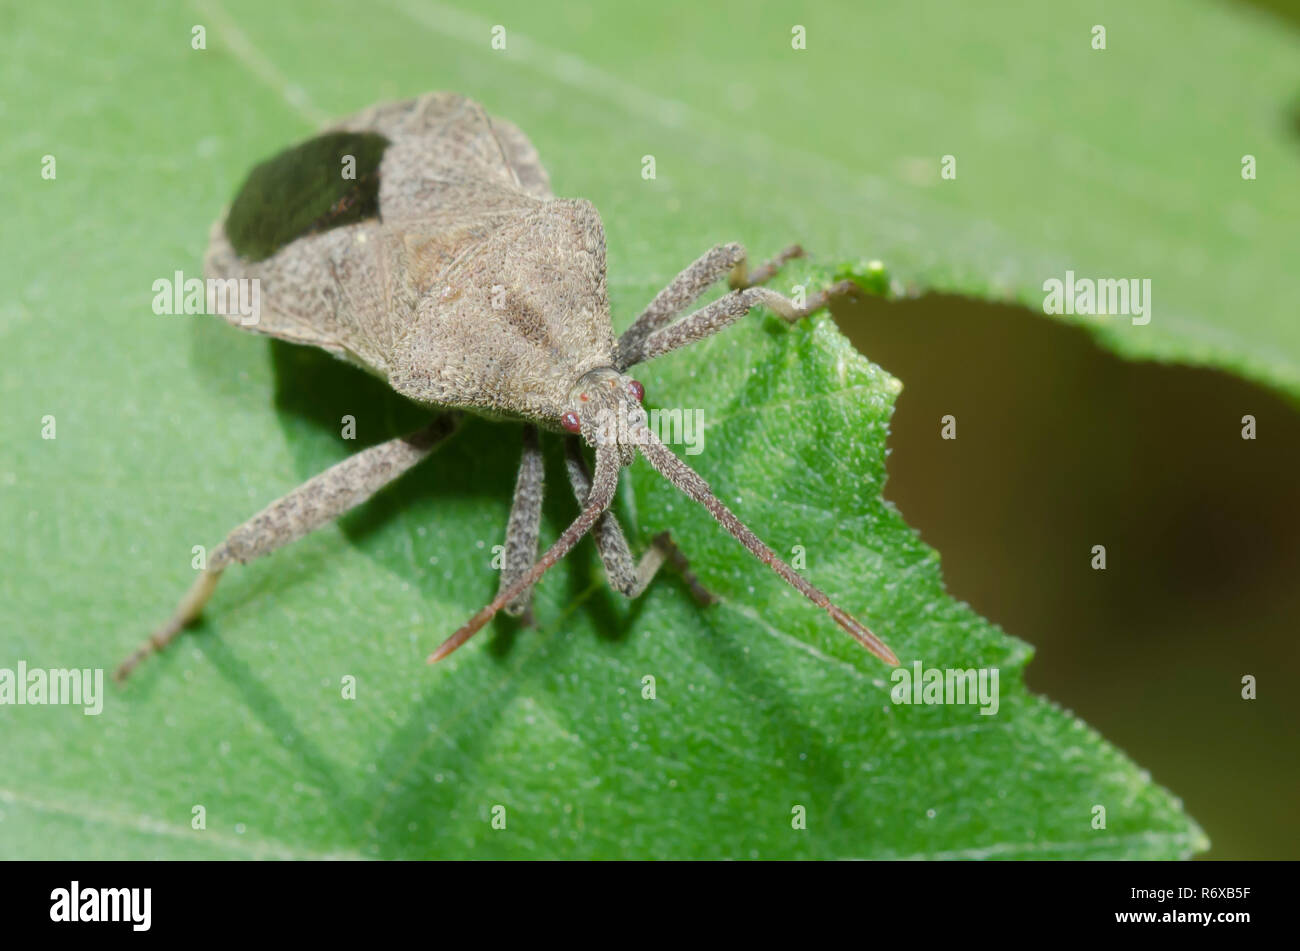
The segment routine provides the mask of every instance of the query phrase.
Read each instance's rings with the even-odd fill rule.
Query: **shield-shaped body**
[[[433,93],[417,99],[371,107],[255,168],[231,207],[212,229],[204,270],[209,278],[259,280],[261,311],[254,325],[230,316],[235,325],[292,342],[316,346],[378,374],[400,393],[429,406],[462,408],[490,417],[527,419],[554,431],[575,381],[592,369],[614,365],[615,353],[606,288],[604,232],[598,214],[588,201],[555,199],[535,149],[514,124],[490,116],[474,101],[451,93]]]

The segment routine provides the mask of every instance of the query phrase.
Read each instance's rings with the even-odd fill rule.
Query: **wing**
[[[532,144],[513,123],[489,116],[479,103],[451,92],[430,93],[417,99],[374,106],[332,127],[329,131],[372,132],[386,136],[393,144],[385,158],[379,196],[386,221],[427,215],[431,209],[455,205],[467,182],[494,186],[542,200],[552,199],[548,177]]]
[[[225,319],[247,330],[321,348],[387,377],[394,347],[410,327],[419,297],[435,287],[442,272],[510,221],[519,219],[551,197],[548,178],[530,141],[511,123],[489,117],[478,103],[451,93],[431,93],[416,99],[373,106],[255,168],[226,214],[213,227],[204,266],[208,278],[257,280],[261,307],[254,324],[233,314]],[[354,165],[351,179],[339,171],[349,159]]]

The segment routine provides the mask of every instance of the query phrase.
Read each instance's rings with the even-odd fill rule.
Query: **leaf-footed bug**
[[[740,244],[717,245],[680,273],[616,340],[607,299],[603,225],[590,202],[555,198],[535,149],[519,129],[458,94],[434,93],[413,100],[377,105],[255,167],[224,217],[212,229],[204,270],[209,278],[260,280],[263,305],[256,325],[227,318],[245,329],[326,350],[377,375],[397,392],[439,413],[427,428],[361,451],[314,477],[236,528],[209,556],[205,568],[174,612],[114,673],[120,682],[151,652],[164,648],[200,613],[226,567],[270,553],[353,508],[427,456],[454,431],[462,412],[524,421],[524,447],[505,541],[505,563],[497,596],[432,653],[430,662],[446,657],[501,611],[527,614],[534,583],[591,531],[611,585],[630,599],[639,595],[666,560],[682,570],[697,597],[707,598],[665,532],[636,560],[610,507],[621,471],[639,451],[668,481],[705,508],[738,541],[878,657],[893,665],[899,661],[881,640],[788,566],[720,501],[705,482],[646,427],[642,385],[626,374],[629,368],[713,335],[761,304],[792,323],[854,287],[847,280],[809,296],[803,307],[760,285],[802,250],[793,246],[751,273]],[[544,554],[537,557],[543,484],[539,430],[564,434],[568,472],[581,512]],[[684,317],[677,318],[721,278],[729,277],[730,293]],[[582,440],[594,449],[594,474],[583,459]]]

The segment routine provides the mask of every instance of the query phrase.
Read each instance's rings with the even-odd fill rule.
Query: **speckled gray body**
[[[586,534],[592,533],[612,587],[631,598],[639,595],[664,563],[679,569],[699,601],[712,601],[664,531],[635,559],[611,508],[621,469],[639,453],[670,482],[702,506],[753,555],[826,612],[862,645],[891,664],[898,660],[877,637],[777,556],[713,494],[706,481],[673,454],[645,425],[642,385],[625,374],[631,367],[715,334],[760,303],[792,322],[826,305],[830,295],[851,290],[845,283],[811,294],[802,306],[761,285],[801,249],[794,245],[751,273],[739,243],[715,246],[677,275],[616,341],[606,291],[604,231],[595,209],[586,201],[554,198],[536,152],[520,130],[458,94],[434,93],[412,100],[375,106],[325,131],[375,133],[388,143],[378,167],[377,219],[352,220],[319,232],[314,226],[258,261],[236,254],[222,218],[213,228],[204,268],[210,279],[258,279],[262,309],[253,325],[241,315],[227,319],[238,327],[331,352],[382,377],[398,392],[439,412],[425,429],[361,451],[299,486],[229,533],[171,616],[115,672],[121,681],[149,654],[166,646],[200,613],[228,564],[265,556],[354,507],[435,451],[455,431],[461,412],[524,420],[524,446],[507,533],[498,595],[430,655],[431,662],[449,655],[500,611],[527,615],[534,584]],[[538,430],[566,431],[566,466],[581,513],[541,556],[537,554],[544,483]],[[309,149],[292,150],[288,177],[269,176],[271,196],[292,203],[302,180],[295,164]],[[733,290],[684,317],[680,315],[723,277]],[[582,441],[595,450],[595,471],[587,470]]]
[[[224,216],[213,227],[204,267],[207,277],[260,279],[262,312],[256,326],[233,325],[290,341],[317,346],[381,376],[398,392],[426,405],[466,409],[486,416],[524,418],[556,431],[575,380],[594,368],[616,364],[606,287],[604,230],[595,208],[585,200],[554,199],[535,148],[513,124],[488,116],[471,100],[449,93],[433,93],[414,100],[375,106],[330,128],[337,131],[378,132],[392,141],[380,164],[379,221],[365,221],[298,239],[260,263],[239,258],[225,235]]]

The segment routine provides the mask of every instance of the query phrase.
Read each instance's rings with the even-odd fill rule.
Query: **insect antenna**
[[[716,521],[761,561],[770,567],[789,584],[810,600],[827,611],[836,622],[870,652],[890,665],[898,666],[899,661],[889,647],[860,622],[831,602],[828,596],[809,583],[767,546],[713,494],[704,479],[684,463],[648,430],[639,432],[638,447],[652,466],[682,492],[705,507]]]
[[[595,472],[585,506],[579,515],[544,554],[534,564],[530,572],[518,579],[454,633],[427,659],[430,664],[446,657],[476,633],[501,609],[530,586],[537,582],[546,571],[563,558],[592,527],[611,503],[616,490],[621,466],[617,447],[597,449]]]

